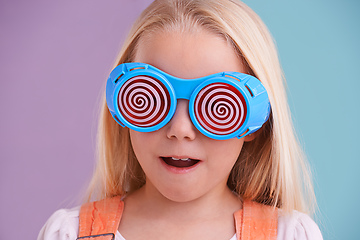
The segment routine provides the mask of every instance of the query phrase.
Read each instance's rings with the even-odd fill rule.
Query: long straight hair
[[[269,119],[257,133],[256,137],[253,141],[244,143],[242,150],[235,165],[231,171],[228,183],[228,187],[244,199],[248,199],[283,209],[287,211],[298,210],[303,212],[312,213],[315,205],[315,199],[309,167],[295,135],[287,100],[285,86],[285,79],[279,63],[277,52],[274,42],[267,28],[257,14],[242,2],[235,0],[155,0],[141,15],[135,23],[119,54],[114,67],[122,63],[133,61],[138,46],[146,37],[159,31],[190,31],[194,28],[201,28],[222,37],[231,44],[248,69],[249,73],[260,79],[268,93],[272,111]],[[146,183],[145,175],[138,162],[132,149],[128,129],[120,127],[113,119],[107,108],[105,98],[103,96],[99,122],[97,145],[98,163],[88,191],[89,200],[95,200],[107,197],[126,194],[138,189]]]

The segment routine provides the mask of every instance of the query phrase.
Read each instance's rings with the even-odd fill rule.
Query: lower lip
[[[167,164],[160,158],[159,159],[160,161],[165,168],[169,171],[176,174],[185,174],[195,170],[201,163],[201,161],[200,161],[194,165],[193,165],[189,167],[180,168],[172,166],[171,166]]]

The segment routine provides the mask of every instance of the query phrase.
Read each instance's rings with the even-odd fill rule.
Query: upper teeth
[[[187,161],[191,159],[187,158],[180,159],[172,157],[172,160],[178,161],[179,160],[183,161]]]

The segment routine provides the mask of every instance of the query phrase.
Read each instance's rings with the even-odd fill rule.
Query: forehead
[[[241,60],[234,49],[231,44],[222,37],[204,30],[198,30],[196,31],[159,31],[155,33],[147,34],[140,40],[135,53],[134,61],[150,64],[174,76],[182,78],[197,78],[219,72],[226,71],[246,72]]]

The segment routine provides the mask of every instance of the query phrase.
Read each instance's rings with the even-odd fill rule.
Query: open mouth
[[[201,161],[196,159],[186,158],[180,159],[172,157],[161,157],[161,158],[167,165],[179,168],[185,168],[193,166],[199,162]]]

